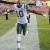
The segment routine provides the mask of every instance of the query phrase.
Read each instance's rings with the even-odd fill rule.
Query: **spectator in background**
[[[42,5],[43,4],[39,1],[36,1],[36,6],[40,8]]]
[[[8,8],[6,8],[5,11],[5,13],[4,13],[7,21],[8,19]]]

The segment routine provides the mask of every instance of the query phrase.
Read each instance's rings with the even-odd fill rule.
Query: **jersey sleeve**
[[[24,7],[26,10],[29,9],[29,5],[28,4],[24,4]]]
[[[15,3],[13,6],[15,13],[17,10],[16,4]]]
[[[26,5],[26,9],[29,9],[29,5]]]

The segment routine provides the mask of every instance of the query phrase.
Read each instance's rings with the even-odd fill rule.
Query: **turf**
[[[16,15],[9,15],[8,19],[9,18],[7,21],[4,15],[0,15],[0,38],[2,36],[8,31],[13,28],[17,20],[17,19]]]
[[[37,20],[38,28],[42,28],[43,29],[38,29],[39,37],[40,50],[50,50],[50,24],[48,20],[48,16],[47,18],[39,15],[37,15]],[[44,28],[45,28],[45,29],[44,30]]]
[[[40,43],[39,42],[40,46],[40,50],[50,50],[50,25],[48,21],[48,16],[47,18],[39,15],[37,15],[37,20],[38,28],[42,28],[42,29],[38,29],[39,37],[39,41]],[[9,15],[9,20],[5,20],[5,16],[4,15],[0,15],[0,38],[2,36],[8,31],[12,28],[13,28],[15,24],[17,19],[16,15]],[[43,29],[44,28],[49,28],[47,29]]]

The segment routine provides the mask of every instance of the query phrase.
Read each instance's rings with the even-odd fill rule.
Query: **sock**
[[[20,34],[17,34],[17,48],[20,48],[20,43],[21,39]]]
[[[17,48],[20,48],[20,43],[17,43]]]

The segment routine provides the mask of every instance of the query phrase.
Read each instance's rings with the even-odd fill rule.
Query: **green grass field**
[[[38,26],[39,30],[38,28],[39,38],[40,46],[40,50],[50,50],[50,25],[48,21],[48,17],[46,18],[47,17],[43,17],[39,15],[37,15],[37,22]],[[12,28],[14,27],[17,19],[16,15],[9,15],[9,20],[5,20],[5,16],[3,15],[1,16],[0,14],[0,37],[3,35]]]
[[[17,19],[16,15],[9,15],[8,19],[9,17],[9,20],[6,20],[4,15],[0,15],[0,37],[3,35],[13,27],[14,27],[15,23],[16,23]]]
[[[47,17],[43,17],[39,15],[37,15],[37,22],[38,26],[39,30],[38,28],[39,38],[40,46],[40,50],[50,50],[50,25],[48,21],[48,17],[46,18]]]

